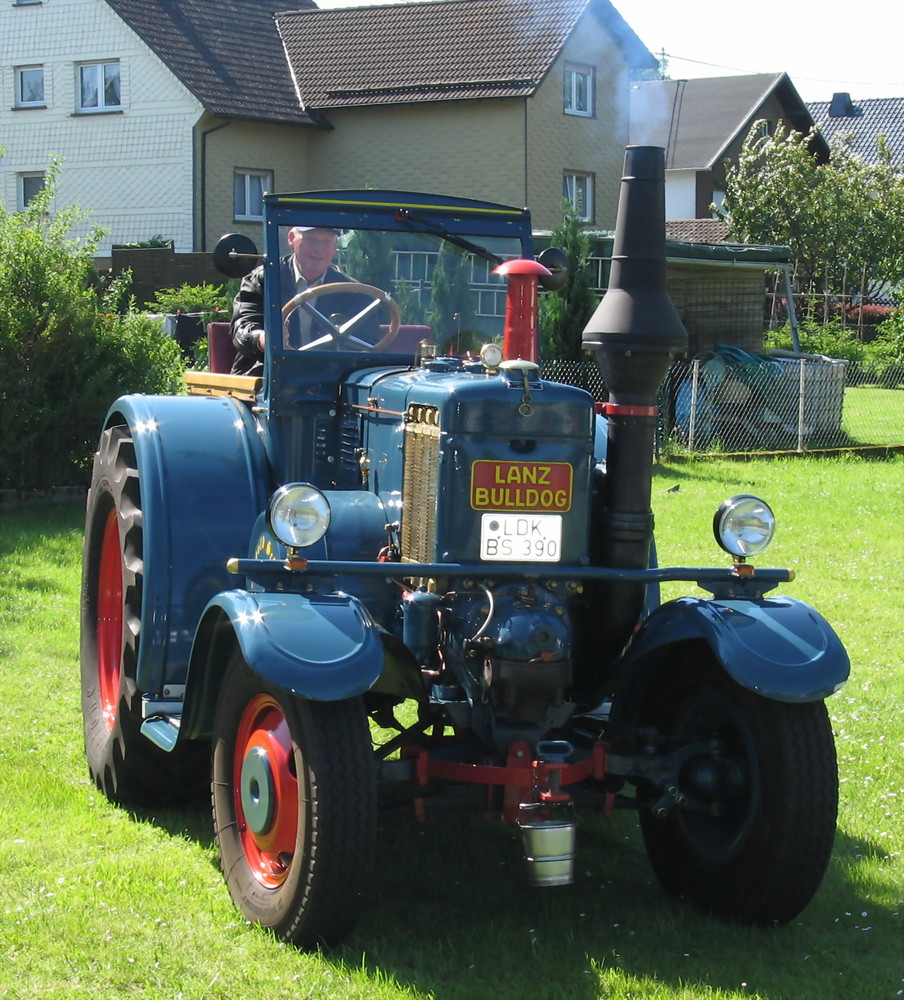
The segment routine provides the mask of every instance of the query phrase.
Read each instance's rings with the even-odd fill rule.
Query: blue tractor
[[[251,274],[263,290],[261,374],[189,373],[187,395],[122,397],[112,405],[99,439],[87,507],[83,576],[81,658],[85,744],[92,780],[114,802],[165,803],[209,787],[224,879],[243,916],[304,948],[334,943],[348,933],[364,902],[373,865],[381,786],[400,790],[419,814],[447,789],[474,788],[484,810],[521,827],[531,881],[547,887],[571,882],[577,802],[636,810],[652,867],[666,890],[726,919],[764,925],[791,920],[810,901],[826,871],[835,829],[838,785],[833,737],[824,701],[848,678],[848,657],[821,615],[793,598],[770,594],[792,571],[752,566],[774,532],[772,511],[760,497],[735,495],[715,511],[714,536],[731,558],[718,567],[659,567],[650,506],[657,391],[671,358],[683,352],[687,337],[665,291],[663,152],[656,147],[628,147],[609,288],[583,335],[609,390],[608,402],[541,376],[536,327],[538,293],[568,280],[564,255],[550,249],[534,259],[528,211],[445,196],[369,190],[266,195],[263,254],[243,237],[224,238],[214,254],[227,274]],[[286,291],[279,272],[290,233],[330,231],[343,280]],[[662,581],[686,581],[710,593],[659,603]],[[338,313],[325,305],[340,292],[355,306]],[[297,319],[308,339],[289,336]]]

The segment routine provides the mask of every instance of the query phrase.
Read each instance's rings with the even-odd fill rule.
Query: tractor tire
[[[710,741],[704,751],[687,759],[680,769],[676,787],[688,800],[673,805],[660,817],[653,808],[640,813],[642,836],[654,871],[666,890],[727,921],[763,926],[788,922],[808,905],[818,888],[830,859],[836,825],[838,784],[834,738],[824,702],[784,703],[768,700],[736,685],[716,663],[705,662],[654,681],[644,724],[654,726],[665,735],[669,751],[687,742]]]
[[[214,727],[212,809],[223,874],[234,902],[248,920],[272,931],[278,938],[304,949],[338,943],[350,930],[361,910],[372,878],[376,835],[376,772],[368,725],[361,698],[330,702],[315,702],[294,696],[267,684],[250,670],[238,649],[233,652],[223,684]]]
[[[140,484],[133,441],[128,426],[116,424],[103,432],[94,464],[86,514],[81,599],[81,682],[85,748],[90,774],[97,787],[114,803],[151,804],[183,801],[200,796],[209,776],[207,745],[183,742],[170,752],[163,751],[141,735],[141,696],[135,681],[142,627],[142,583],[144,574],[143,519]]]

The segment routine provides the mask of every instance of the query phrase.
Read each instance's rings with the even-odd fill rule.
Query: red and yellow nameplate
[[[509,462],[505,461],[479,460],[472,464],[470,497],[472,509],[487,511],[525,511],[549,513],[565,513],[571,508],[573,468],[569,463]]]

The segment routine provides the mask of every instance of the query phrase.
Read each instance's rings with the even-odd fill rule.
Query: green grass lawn
[[[842,775],[839,828],[830,871],[814,902],[790,926],[764,931],[719,924],[666,897],[654,882],[630,814],[608,820],[580,813],[575,886],[546,890],[526,886],[517,831],[470,814],[437,814],[421,826],[406,817],[381,821],[378,877],[370,907],[344,946],[329,954],[302,954],[246,924],[233,907],[219,873],[207,809],[139,813],[110,805],[89,782],[81,744],[77,626],[82,511],[72,504],[0,510],[0,871],[0,997],[4,1000],[297,1000],[319,998],[474,1000],[710,1000],[883,1000],[904,995],[904,750],[902,662],[904,458],[886,460],[838,459],[683,463],[657,468],[652,494],[662,564],[722,563],[709,526],[717,503],[735,492],[758,492],[774,504],[779,534],[762,565],[791,565],[799,576],[781,590],[814,605],[833,623],[852,655],[853,679],[830,703]],[[668,598],[688,590],[671,584]]]
[[[842,429],[852,443],[868,445],[901,447],[904,443],[904,390],[875,386],[846,387],[842,415]]]

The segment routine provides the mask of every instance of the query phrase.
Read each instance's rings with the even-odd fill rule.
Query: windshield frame
[[[279,273],[280,261],[288,253],[284,235],[289,227],[300,226],[337,229],[341,232],[352,230],[372,230],[411,235],[430,235],[484,259],[491,271],[494,260],[511,259],[512,252],[501,258],[493,244],[501,239],[510,244],[515,256],[533,258],[530,215],[528,210],[473,200],[407,192],[365,190],[361,191],[323,191],[265,196],[264,313],[267,346],[265,364],[265,378],[273,357],[291,352],[282,346],[282,306]],[[378,352],[381,359],[411,360],[411,350],[394,352],[391,345],[383,352]],[[337,351],[331,346],[328,353],[361,356],[361,352]],[[326,351],[312,350],[308,354],[321,357]],[[482,240],[490,241],[490,248],[483,246]]]

